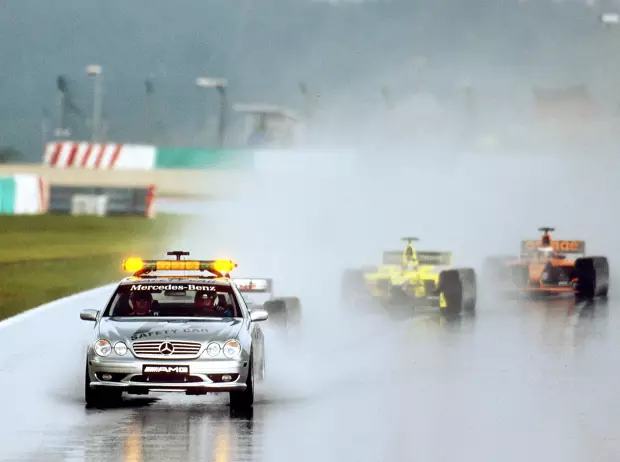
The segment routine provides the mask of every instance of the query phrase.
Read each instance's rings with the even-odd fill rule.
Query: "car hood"
[[[224,341],[236,337],[243,323],[243,319],[219,319],[198,321],[184,320],[165,320],[160,321],[150,320],[138,320],[118,318],[104,318],[101,322],[99,328],[99,337],[111,340],[137,341],[152,340],[179,340],[207,342],[214,341]]]

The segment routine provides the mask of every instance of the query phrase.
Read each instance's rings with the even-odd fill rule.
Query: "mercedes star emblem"
[[[173,345],[169,342],[165,342],[160,345],[159,350],[161,354],[168,355],[172,354],[172,353],[174,349]]]

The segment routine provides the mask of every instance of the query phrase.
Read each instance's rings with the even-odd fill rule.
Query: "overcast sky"
[[[620,70],[615,63],[620,55],[620,31],[606,30],[597,19],[600,12],[615,8],[612,3],[588,5],[586,1],[516,0],[351,1],[265,0],[111,0],[103,2],[92,0],[1,0],[0,5],[0,53],[3,65],[0,74],[0,145],[17,147],[34,160],[41,158],[41,122],[46,112],[56,124],[56,76],[67,75],[75,103],[90,116],[92,106],[91,85],[83,69],[92,62],[103,65],[105,77],[105,111],[110,121],[110,138],[114,141],[142,143],[145,139],[145,79],[151,74],[155,86],[158,121],[168,140],[180,145],[201,130],[210,103],[216,112],[214,96],[210,100],[192,84],[198,75],[226,76],[229,80],[232,101],[264,101],[299,108],[302,102],[298,89],[300,79],[321,96],[323,105],[344,111],[357,106],[370,110],[381,103],[379,87],[389,84],[400,101],[416,88],[447,95],[467,81],[494,99],[497,95],[523,102],[532,85],[548,86],[587,83],[603,95],[614,94]],[[75,125],[77,136],[89,136],[85,126]]]

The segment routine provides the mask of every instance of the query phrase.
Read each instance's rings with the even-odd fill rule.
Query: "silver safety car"
[[[268,318],[268,313],[261,308],[250,309],[230,277],[230,271],[237,265],[230,261],[202,260],[181,260],[181,256],[190,253],[174,251],[167,254],[176,256],[176,260],[149,260],[129,259],[124,262],[124,269],[134,272],[134,276],[122,279],[105,307],[100,310],[87,309],[81,312],[80,319],[95,322],[93,340],[87,345],[85,371],[85,399],[87,406],[99,407],[120,400],[123,392],[140,395],[151,392],[172,391],[194,395],[229,392],[231,408],[247,408],[253,406],[255,381],[263,380],[265,371],[265,354],[263,333],[258,323]],[[189,271],[212,274],[185,275]],[[165,275],[156,274],[161,272],[174,273]]]

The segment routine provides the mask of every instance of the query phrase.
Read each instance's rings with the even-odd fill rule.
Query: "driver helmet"
[[[195,304],[199,307],[213,307],[216,303],[217,293],[214,292],[204,293],[197,292],[195,296]]]
[[[148,313],[151,307],[152,300],[152,296],[150,292],[141,292],[137,291],[132,293],[131,298],[134,313],[139,314],[139,315]]]

